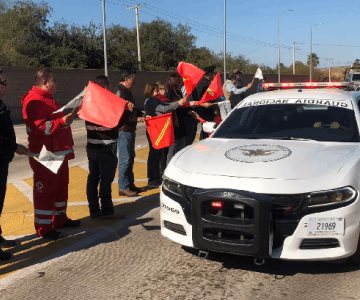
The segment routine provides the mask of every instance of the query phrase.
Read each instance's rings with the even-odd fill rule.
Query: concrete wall
[[[12,118],[14,123],[22,123],[21,104],[21,99],[24,93],[30,89],[33,84],[36,69],[29,68],[3,67],[4,75],[8,80],[8,87],[7,94],[4,99],[11,112]],[[52,69],[56,78],[58,86],[55,98],[61,106],[65,104],[80,92],[85,86],[89,80],[93,80],[97,76],[103,74],[103,70],[60,69]],[[133,93],[138,107],[142,108],[144,102],[143,89],[146,82],[155,82],[159,80],[165,81],[168,76],[171,72],[147,72],[138,72],[136,81],[133,89]],[[282,75],[282,82],[298,82],[307,80],[307,75]],[[109,77],[114,90],[117,84],[120,73],[116,71],[109,71]],[[242,74],[242,82],[246,84],[252,80],[254,74]],[[270,74],[265,76],[267,77],[267,82],[277,82],[277,74]],[[256,90],[252,89],[249,93],[252,93]]]

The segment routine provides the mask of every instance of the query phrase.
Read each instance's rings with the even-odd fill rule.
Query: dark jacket
[[[170,102],[172,103],[162,101],[158,98],[152,97],[146,99],[144,104],[145,114],[152,117],[175,111],[179,106],[180,105],[176,102]]]
[[[189,109],[180,107],[175,111],[173,115],[174,131],[175,139],[179,139],[186,136],[186,132],[185,128],[187,120],[189,117],[188,113]],[[179,100],[183,97],[181,91],[174,88],[169,87],[168,93],[166,97],[170,99],[170,102],[174,102]]]
[[[142,116],[142,113],[135,106],[134,109],[131,113],[129,110],[124,110],[124,112],[120,120],[118,125],[119,129],[119,131],[134,131],[136,130],[137,122],[137,118]],[[116,91],[116,95],[120,97],[125,100],[129,101],[135,105],[135,101],[130,89],[126,88],[123,84],[119,84]]]
[[[10,116],[10,112],[3,101],[0,98],[0,160],[7,163],[11,162],[14,156],[15,151],[17,147],[15,134],[12,122]]]

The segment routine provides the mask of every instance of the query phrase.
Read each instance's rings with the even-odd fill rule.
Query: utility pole
[[[293,45],[293,75],[295,75],[295,70],[296,72],[295,65],[295,51],[296,47],[295,46],[296,42],[294,40]]]
[[[224,43],[223,48],[224,46],[223,53],[224,53],[223,55],[224,75],[224,83],[226,80],[226,0],[224,0]]]
[[[328,74],[329,82],[331,82],[331,67],[330,66],[332,59],[330,58],[325,59],[328,61]]]
[[[139,8],[143,5],[139,4],[137,4],[131,7],[128,7],[128,9],[135,9],[136,23],[137,42],[137,46],[138,62],[138,70],[141,71],[142,69],[141,56],[140,43],[139,26]]]
[[[105,76],[108,76],[108,71],[107,54],[107,50],[106,33],[106,13],[105,0],[102,0],[102,17],[103,25],[102,23],[103,31],[103,39],[104,63],[104,68]]]

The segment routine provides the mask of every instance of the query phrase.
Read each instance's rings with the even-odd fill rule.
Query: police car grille
[[[233,230],[224,229],[212,228],[204,228],[203,233],[204,238],[214,241],[231,243],[236,244],[241,244],[245,245],[250,243],[253,242],[254,236],[250,234],[239,231]]]
[[[275,216],[290,215],[298,212],[301,207],[303,200],[303,196],[301,195],[272,195],[272,211]]]

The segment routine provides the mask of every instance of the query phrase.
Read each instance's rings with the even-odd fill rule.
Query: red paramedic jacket
[[[72,133],[70,127],[66,127],[62,119],[64,113],[62,112],[54,114],[52,113],[60,108],[57,103],[53,98],[51,94],[34,85],[22,98],[22,112],[27,128],[29,146],[29,150],[35,154],[39,154],[44,144],[48,151],[50,151],[56,154],[66,154],[66,159],[73,159],[74,157]]]

